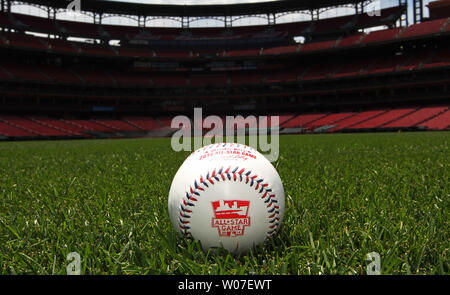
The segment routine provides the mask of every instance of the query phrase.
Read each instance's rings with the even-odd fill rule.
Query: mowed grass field
[[[81,274],[366,274],[368,252],[380,253],[382,274],[449,274],[450,132],[428,133],[345,134],[290,136],[280,136],[280,159],[274,163],[284,183],[286,194],[285,220],[279,234],[265,245],[244,256],[236,257],[224,252],[203,253],[198,243],[181,239],[170,224],[167,207],[168,192],[172,179],[189,152],[172,152],[169,139],[103,140],[10,142],[0,142],[0,274],[66,274],[67,254],[75,251],[81,255]]]

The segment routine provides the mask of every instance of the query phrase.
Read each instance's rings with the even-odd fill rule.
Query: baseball
[[[244,253],[253,247],[261,244],[267,239],[275,235],[279,230],[283,220],[285,204],[285,193],[279,174],[270,162],[254,148],[245,145],[232,143],[218,143],[203,147],[193,152],[185,161],[177,172],[172,182],[169,193],[168,206],[170,218],[175,230],[185,237],[190,237],[200,242],[204,251],[213,248],[222,247],[231,252],[237,254]]]

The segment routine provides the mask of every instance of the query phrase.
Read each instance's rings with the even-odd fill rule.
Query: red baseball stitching
[[[190,186],[180,205],[179,212],[179,227],[182,234],[186,236],[191,236],[190,228],[190,221],[192,209],[203,191],[211,185],[221,181],[243,181],[251,187],[255,188],[261,196],[261,197],[267,205],[267,211],[269,215],[269,221],[270,225],[267,233],[267,237],[274,235],[277,231],[279,227],[279,206],[277,205],[278,201],[268,183],[264,183],[263,179],[258,177],[256,174],[252,175],[250,170],[249,172],[244,168],[235,167],[232,171],[230,167],[224,169],[223,167],[219,169],[215,169],[204,177],[200,175],[199,182],[195,179],[193,186]]]

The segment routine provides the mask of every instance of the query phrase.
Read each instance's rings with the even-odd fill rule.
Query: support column
[[[413,0],[414,4],[413,3],[414,22],[415,24],[421,22],[423,18],[423,0]]]

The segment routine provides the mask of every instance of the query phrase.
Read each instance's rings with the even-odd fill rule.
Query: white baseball
[[[220,143],[209,145],[194,151],[185,161],[179,169],[174,178],[170,189],[168,202],[169,214],[174,228],[184,236],[190,237],[201,242],[204,252],[211,248],[222,247],[233,253],[242,253],[263,242],[278,232],[283,220],[285,204],[285,193],[280,177],[271,163],[261,154],[253,148],[245,145],[232,143]]]

